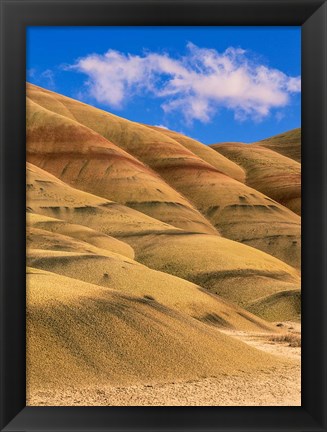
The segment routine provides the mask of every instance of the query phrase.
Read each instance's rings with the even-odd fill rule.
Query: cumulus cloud
[[[301,91],[301,81],[299,76],[291,77],[281,71],[258,63],[252,60],[245,50],[231,47],[221,53],[213,49],[201,48],[188,42],[186,55],[175,59],[167,54],[148,52],[142,56],[127,54],[111,50],[102,55],[94,54],[81,58],[73,65],[69,69],[78,71],[87,75],[88,94],[99,102],[114,108],[121,108],[131,98],[141,95],[148,94],[161,100],[161,106],[165,113],[180,111],[188,123],[197,120],[208,123],[221,107],[232,110],[236,119],[242,120],[248,118],[259,120],[269,115],[272,109],[280,109],[289,104],[291,95]]]

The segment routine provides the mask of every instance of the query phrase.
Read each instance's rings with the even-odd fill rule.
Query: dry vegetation
[[[297,333],[287,333],[289,334],[279,335],[275,335],[271,336],[269,340],[273,342],[283,343],[287,343],[290,347],[301,347],[301,335]]]

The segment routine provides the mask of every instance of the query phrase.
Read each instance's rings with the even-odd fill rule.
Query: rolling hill
[[[32,101],[28,100],[27,107],[27,160],[53,174],[70,185],[105,198],[116,200],[131,207],[176,226],[191,229],[200,232],[216,233],[216,231],[204,217],[195,209],[177,192],[170,187],[156,174],[143,164],[98,134],[73,120],[56,113],[51,112]]]
[[[223,143],[210,146],[220,154],[225,156],[243,168],[246,174],[245,184],[261,192],[299,215],[301,214],[301,165],[297,162],[274,151],[258,145],[246,145],[242,143]]]
[[[73,188],[38,167],[28,164],[27,173],[27,200],[29,204],[27,221],[33,230],[30,242],[31,247],[36,241],[37,249],[58,249],[58,245],[68,252],[75,251],[78,241],[85,245],[82,251],[94,253],[95,248],[104,249],[102,253],[95,252],[99,256],[112,252],[131,257],[151,268],[158,270],[189,280],[210,291],[249,309],[252,303],[263,296],[286,290],[298,290],[300,282],[298,272],[278,259],[248,246],[214,235],[203,235],[178,229],[151,218],[127,207]],[[107,244],[88,244],[89,232],[85,237],[85,227],[91,228],[97,232],[96,238],[106,239]],[[244,280],[245,274],[248,294],[245,298],[240,289],[240,278]],[[83,264],[79,261],[81,268],[73,268],[73,273],[64,275],[83,274]],[[74,235],[70,236],[69,224],[73,224]],[[65,227],[63,233],[58,230],[58,223]],[[76,224],[82,225],[76,238]],[[94,269],[86,275],[92,278]],[[97,280],[103,280],[102,275],[97,274]],[[63,270],[68,270],[69,265],[65,264]],[[67,245],[67,235],[72,237]],[[93,278],[85,281],[94,283]],[[50,266],[47,270],[54,271]],[[122,283],[128,284],[123,278]],[[43,232],[47,230],[52,233]]]
[[[84,190],[124,204],[177,227],[198,232],[214,234],[218,232],[225,237],[247,244],[269,253],[297,268],[300,268],[300,218],[265,195],[225,174],[228,159],[215,157],[214,165],[207,163],[209,148],[206,152],[206,160],[202,159],[188,148],[199,151],[199,144],[185,140],[183,145],[168,135],[140,124],[129,121],[63,96],[29,85],[27,89],[27,95],[38,108],[54,113],[64,121],[76,122],[109,142],[135,158],[151,170],[156,179],[150,179],[149,175],[142,174],[141,186],[138,187],[137,175],[128,172],[128,164],[123,163],[124,176],[117,176],[114,168],[107,168],[108,160],[102,167],[93,151],[93,143],[87,142],[82,146],[89,152],[87,170],[79,172],[86,162],[79,159],[77,171],[74,163],[67,161],[62,153],[59,157],[57,147],[62,148],[60,133],[57,140],[54,130],[50,134],[54,143],[50,145],[43,141],[40,152],[47,153],[47,157],[31,154],[35,144],[34,134],[28,134],[28,160],[54,174],[65,182]],[[31,113],[28,125],[37,130],[41,123]],[[95,168],[101,175],[101,179],[87,176],[87,172],[94,172]],[[133,183],[133,188],[128,188],[128,183]],[[221,168],[219,171],[219,160],[221,160]]]
[[[227,158],[221,155],[213,153],[211,148],[198,141],[179,133],[166,129],[154,126],[150,126],[146,125],[150,128],[159,132],[173,139],[177,142],[182,145],[193,153],[200,158],[208,163],[219,171],[239,181],[244,182],[245,178],[245,173],[243,169],[238,165]]]
[[[200,381],[209,377],[263,377],[292,366],[291,361],[241,341],[236,335],[259,335],[266,338],[285,331],[275,325],[277,321],[299,320],[301,310],[301,274],[300,163],[283,154],[284,148],[276,136],[264,143],[248,145],[232,143],[210,147],[179,133],[130,121],[28,83],[27,94],[26,238],[27,243],[27,398],[33,400],[35,393],[46,399],[48,388],[62,393],[68,388],[80,391],[95,387],[151,386]],[[295,159],[299,133],[292,131],[283,135],[289,152],[291,147]]]
[[[265,147],[275,151],[300,163],[301,163],[301,129],[297,128],[286,132],[260,141],[254,144],[258,144],[262,147]]]
[[[27,381],[27,395],[41,388],[61,389],[86,387],[95,383],[100,387],[108,382],[115,385],[162,383],[199,378],[203,376],[222,376],[226,374],[241,374],[245,372],[254,372],[257,366],[273,369],[280,361],[273,356],[259,351],[181,313],[176,312],[156,302],[129,295],[37,269],[27,268],[27,361],[29,366]]]

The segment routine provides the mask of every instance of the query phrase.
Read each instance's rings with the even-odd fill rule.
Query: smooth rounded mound
[[[27,160],[50,173],[71,186],[98,196],[121,203],[177,227],[215,234],[218,233],[207,220],[180,194],[163,181],[157,174],[132,156],[94,131],[75,121],[45,108],[28,99],[27,108]]]
[[[109,251],[117,253],[127,257],[133,259],[135,255],[131,246],[124,242],[95,230],[79,225],[66,222],[62,220],[33,213],[27,213],[26,220],[27,224],[27,241],[28,247],[43,249],[48,247],[53,248],[55,243],[57,243],[57,248],[64,247],[67,251],[67,242],[69,239],[70,247],[74,248],[84,244],[86,252],[90,251],[90,247],[94,246],[104,252]],[[28,237],[29,231],[32,236]]]
[[[135,238],[131,243],[135,251],[137,260],[152,268],[175,275],[198,284],[209,291],[245,308],[257,300],[268,295],[292,289],[300,289],[300,279],[297,271],[283,262],[254,248],[219,237],[193,234],[167,235],[163,234],[158,238]]]
[[[255,145],[248,145],[240,143],[226,143],[210,146],[215,150],[239,165],[246,171],[246,184],[251,187],[261,192],[300,215],[301,201],[301,165],[297,162],[293,160],[267,148]]]
[[[44,236],[47,241],[46,249],[36,249],[38,237],[30,242],[27,260],[30,266],[90,283],[119,291],[126,294],[139,296],[148,301],[158,302],[163,305],[184,313],[203,322],[223,328],[256,331],[272,330],[269,325],[257,317],[236,306],[225,301],[221,298],[211,294],[190,282],[166,273],[155,271],[123,256],[110,252],[105,253],[100,249],[86,247],[82,242],[74,244],[74,250],[71,246],[71,242],[62,237],[54,238]],[[60,250],[55,249],[60,241]]]
[[[127,236],[139,235],[170,231],[173,232],[180,232],[181,230],[128,207],[71,187],[57,178],[31,163],[27,163],[26,182],[27,206],[27,211],[77,224],[91,228],[105,234],[115,236]]]
[[[124,119],[74,100],[34,86],[28,86],[28,97],[47,110],[56,113],[63,112],[61,105],[65,107],[79,124],[96,133],[155,171],[168,187],[168,183],[174,193],[185,198],[183,204],[175,198],[144,201],[143,196],[121,201],[119,197],[111,198],[184,230],[212,234],[220,233],[225,237],[248,244],[280,258],[296,268],[300,268],[300,219],[279,204],[271,203],[270,198],[224,174],[214,166],[199,157],[172,137],[143,125]],[[126,189],[125,179],[120,179],[124,185],[124,192]],[[162,189],[155,187],[158,193]],[[85,187],[82,181],[80,187]],[[149,184],[147,179],[145,186]],[[184,203],[188,202],[189,207]]]
[[[241,182],[245,182],[245,173],[243,169],[238,165],[232,161],[222,155],[218,154],[218,155],[212,151],[211,147],[180,133],[166,129],[154,126],[147,125],[148,127],[161,133],[173,139],[180,144],[192,152],[200,158],[208,163],[219,171]]]
[[[300,320],[301,314],[301,290],[290,290],[276,293],[258,300],[252,303],[248,309],[254,313],[259,315],[265,319],[269,321],[285,321],[289,320],[296,321]]]
[[[277,135],[257,142],[256,144],[268,148],[277,152],[298,162],[301,163],[301,128],[297,128]]]
[[[225,374],[238,374],[242,371],[253,372],[259,367],[263,369],[276,366],[277,359],[233,339],[206,325],[154,302],[147,301],[138,297],[126,295],[59,275],[29,268],[27,274],[27,396],[39,389],[46,391],[47,387],[58,389],[77,388],[93,384],[114,385],[162,383]]]

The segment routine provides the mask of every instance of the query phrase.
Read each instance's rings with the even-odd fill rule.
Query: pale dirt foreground
[[[100,386],[96,388],[53,390],[34,391],[32,396],[28,396],[27,404],[37,406],[43,405],[84,406],[301,406],[301,347],[290,347],[287,342],[274,342],[270,340],[271,336],[263,333],[228,331],[226,333],[259,349],[275,355],[282,359],[288,358],[289,364],[279,366],[269,371],[258,371],[258,373],[233,376],[210,377],[198,381],[176,382],[160,385],[136,385],[125,387]],[[284,323],[285,330],[289,327],[294,328],[291,332],[299,333],[299,325],[295,323]]]

